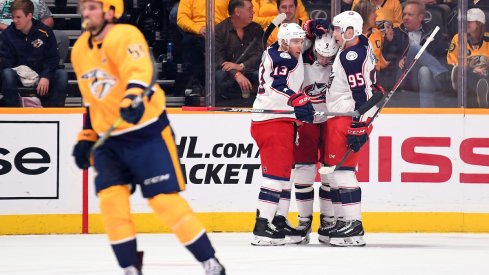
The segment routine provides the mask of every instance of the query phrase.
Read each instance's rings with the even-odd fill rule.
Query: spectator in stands
[[[468,60],[467,73],[467,85],[468,91],[466,107],[476,107],[489,108],[488,100],[489,88],[488,82],[489,64],[489,33],[485,32],[485,14],[480,8],[472,8],[467,11],[467,56]],[[458,42],[459,36],[457,33],[453,38],[450,44],[447,59],[447,64],[454,66],[451,73],[453,89],[457,90],[458,66],[459,51]]]
[[[277,0],[253,0],[253,7],[255,15],[253,21],[261,25],[262,29],[266,29],[267,27],[278,14],[277,9],[278,5]],[[296,19],[300,19],[302,22],[306,22],[309,18],[306,10],[303,4],[302,0],[295,0],[295,4],[297,11],[296,15]]]
[[[39,76],[39,81],[35,89],[44,107],[64,107],[68,84],[67,73],[62,69],[58,69],[59,61],[59,55],[56,46],[56,40],[51,29],[41,22],[33,19],[34,4],[29,0],[15,0],[11,5],[11,12],[14,22],[1,33],[3,43],[0,48],[0,57],[2,58],[4,67],[1,73],[1,86],[4,97],[4,102],[7,107],[17,107],[21,106],[20,98],[17,88],[20,83],[19,74],[13,69],[23,64],[36,72]]]
[[[261,39],[263,35],[263,31],[260,25],[252,21],[253,19],[253,8],[251,0],[230,0],[228,10],[230,17],[215,26],[215,43],[216,47],[215,51],[217,68],[215,77],[216,83],[216,89],[220,97],[225,99],[235,97],[239,94],[239,98],[245,98],[248,103],[252,104],[254,100],[248,100],[252,91],[257,90],[258,78],[258,69],[263,49]]]
[[[389,65],[389,62],[385,60],[384,56],[382,54],[382,49],[384,41],[384,35],[389,36],[392,41],[392,39],[394,34],[391,26],[386,23],[383,34],[377,27],[376,22],[377,15],[376,12],[376,5],[370,1],[366,0],[362,0],[355,5],[354,11],[358,12],[362,16],[363,22],[363,35],[367,37],[372,45],[375,56],[377,61],[376,66],[376,70],[379,71],[385,68]]]
[[[285,13],[286,15],[286,19],[281,23],[295,23],[299,25],[300,27],[304,23],[309,19],[306,14],[305,20],[304,22],[302,18],[298,18],[297,11],[298,13],[298,0],[276,0],[277,7],[278,13],[276,14]],[[274,29],[274,30],[270,35],[267,42],[267,46],[269,46],[277,41],[278,39],[277,37],[279,28],[278,27]]]
[[[188,77],[187,82],[187,88],[192,90],[191,95],[203,95],[204,74],[205,70],[204,61],[206,26],[206,1],[198,0],[181,0],[178,8],[177,19],[177,23],[183,32],[182,46],[183,54],[184,69]],[[218,23],[227,17],[227,0],[223,1],[216,1],[215,12],[215,23]]]
[[[406,0],[403,12],[403,22],[398,28],[394,28],[394,34],[391,40],[386,36],[384,42],[383,55],[391,57],[399,57],[394,60],[389,60],[393,64],[398,65],[398,76],[410,64],[421,47],[432,32],[434,30],[424,23],[425,9],[425,4],[420,0]],[[423,54],[418,60],[404,81],[402,87],[407,90],[419,91],[420,99],[420,107],[436,107],[435,101],[436,91],[441,89],[448,90],[446,85],[450,80],[450,74],[448,68],[439,61],[444,60],[448,43],[441,33],[437,33],[434,40]]]
[[[380,31],[383,31],[384,23],[387,22],[395,27],[399,27],[402,22],[402,7],[399,0],[369,0],[376,5],[377,14],[376,23]],[[354,0],[353,2],[352,9],[353,11],[360,0]]]
[[[44,0],[33,0],[34,8],[33,19],[40,21],[47,26],[53,29],[54,25],[54,22],[51,11]],[[60,30],[53,30],[57,43],[57,47],[59,52],[61,64],[65,62],[69,51],[69,38],[66,33]],[[15,0],[0,0],[0,31],[4,31],[12,22],[12,15],[10,11],[11,4]]]
[[[489,8],[489,0],[468,0],[469,8],[474,7],[485,8]],[[455,2],[457,2],[456,0]]]

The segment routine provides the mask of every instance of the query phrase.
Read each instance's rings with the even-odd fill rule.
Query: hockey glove
[[[76,164],[80,169],[87,169],[91,164],[90,155],[91,149],[95,143],[98,139],[98,136],[94,130],[90,129],[83,129],[78,135],[78,142],[75,146],[72,155],[74,156]]]
[[[305,95],[300,93],[290,96],[290,97],[287,103],[290,106],[294,107],[294,110],[296,118],[301,121],[306,122],[312,123],[314,120],[314,113],[315,111],[309,97]]]
[[[352,149],[354,152],[358,152],[361,148],[368,140],[368,128],[365,122],[359,122],[353,121],[350,126],[347,130],[347,139],[348,147]]]
[[[325,19],[312,19],[314,20],[309,20],[304,24],[303,29],[305,30],[306,34],[309,39],[313,39],[314,37],[319,38],[320,38],[327,32],[332,29],[331,25],[329,21]]]
[[[385,91],[383,87],[379,84],[372,84],[371,87],[373,93],[378,92],[380,92],[385,95]]]
[[[143,115],[145,110],[145,106],[144,105],[143,100],[140,94],[132,93],[128,93],[122,100],[120,104],[120,113],[123,120],[129,123],[136,124],[139,122]]]

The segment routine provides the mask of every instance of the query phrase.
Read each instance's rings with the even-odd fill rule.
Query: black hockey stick
[[[286,17],[285,13],[280,13],[275,17],[265,31],[263,35],[262,40],[263,48],[266,49],[267,42],[269,37],[275,28],[281,24],[286,18]]]
[[[149,85],[145,87],[142,93],[133,100],[132,105],[133,109],[140,105],[138,104],[143,104],[143,98],[149,95],[152,91],[152,87],[156,84],[157,78],[157,71],[156,64],[154,60],[150,49],[149,51],[149,55],[152,65],[153,72],[151,81]],[[123,121],[122,117],[119,117],[112,125],[97,141],[91,149],[91,153],[92,153],[106,142],[113,132]]]
[[[402,82],[415,64],[416,62],[423,53],[427,47],[434,39],[434,37],[440,28],[436,26],[432,33],[427,39],[416,55],[413,60],[407,68],[402,74],[396,83],[390,91],[390,92],[385,95],[382,101],[379,102],[378,110],[374,114],[371,119],[367,123],[367,127],[371,125],[374,120],[385,106],[394,93],[399,87]],[[341,160],[336,165],[332,166],[326,166],[319,168],[318,172],[322,175],[329,174],[337,170],[342,166],[349,156],[353,150],[350,147]]]
[[[260,109],[243,108],[223,107],[200,107],[186,106],[182,106],[182,111],[205,111],[228,112],[251,113],[276,114],[295,114],[294,110],[282,110]],[[369,110],[374,106],[378,104],[383,97],[382,93],[378,92],[379,93],[374,93],[372,97],[368,101],[355,111],[342,113],[343,112],[331,112],[315,111],[313,116],[349,116],[354,117],[361,116]]]

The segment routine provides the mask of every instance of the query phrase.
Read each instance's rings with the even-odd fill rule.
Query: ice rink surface
[[[311,244],[301,246],[293,245],[277,247],[254,247],[249,244],[251,233],[211,233],[210,237],[217,250],[217,256],[227,269],[227,274],[233,275],[272,274],[297,274],[304,275],[315,274],[455,274],[460,275],[489,274],[489,234],[389,234],[367,233],[366,238],[367,247],[351,248],[330,247],[317,243],[317,234],[311,234]],[[122,270],[118,268],[116,261],[105,235],[93,234],[89,235],[22,235],[0,236],[0,274],[105,274],[122,274]],[[181,246],[173,234],[138,234],[138,248],[145,251],[143,271],[145,275],[168,274],[203,274],[203,270],[186,249]]]

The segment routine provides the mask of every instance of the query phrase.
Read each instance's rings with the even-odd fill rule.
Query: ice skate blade
[[[251,242],[252,245],[257,246],[278,246],[285,245],[285,239],[275,239],[266,237],[258,236],[254,235],[253,240]]]
[[[365,241],[364,241],[362,236],[352,236],[354,237],[336,238],[331,238],[329,243],[331,246],[346,247],[353,247],[351,246],[361,247],[366,245]]]
[[[318,235],[318,241],[323,244],[329,245],[330,243],[330,238],[331,237],[327,236]]]
[[[286,236],[285,240],[285,244],[290,245],[290,244],[295,245],[304,245],[309,243],[310,242],[310,238],[308,234],[307,236],[304,237],[300,236]]]

